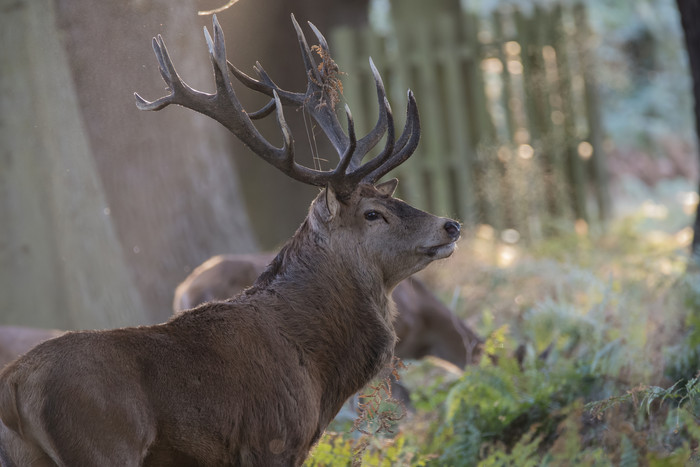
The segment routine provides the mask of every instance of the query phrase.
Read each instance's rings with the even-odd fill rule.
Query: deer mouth
[[[456,243],[455,241],[447,243],[429,247],[422,247],[418,248],[419,253],[424,254],[429,257],[436,259],[440,259],[448,257],[453,253],[456,248]]]

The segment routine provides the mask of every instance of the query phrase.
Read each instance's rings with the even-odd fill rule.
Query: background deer
[[[155,111],[174,103],[200,112],[222,123],[259,156],[294,179],[323,188],[311,204],[307,218],[253,286],[231,300],[206,304],[159,325],[103,331],[72,332],[42,343],[0,372],[0,455],[4,465],[115,466],[166,465],[300,465],[345,400],[381,371],[391,358],[396,339],[390,293],[401,280],[453,252],[461,229],[457,222],[420,211],[392,197],[397,180],[374,184],[413,153],[421,136],[417,107],[410,90],[404,131],[395,139],[393,120],[380,77],[372,65],[381,110],[377,125],[365,138],[356,139],[350,113],[346,106],[348,133],[344,133],[332,108],[325,67],[317,67],[299,25],[293,20],[309,79],[306,93],[295,94],[279,89],[258,65],[259,81],[246,76],[227,63],[223,34],[214,17],[214,39],[205,33],[214,69],[217,91],[209,96],[186,86],[177,74],[161,37],[152,41],[170,95],[149,103],[137,95],[138,108]],[[293,141],[282,112],[282,103],[304,107],[328,136],[341,158],[335,169],[326,171],[301,166],[295,161]],[[242,108],[231,86],[232,75],[254,89],[273,97],[260,112],[247,114]],[[283,137],[283,147],[274,147],[257,132],[250,119],[275,111]],[[378,155],[362,164],[362,159],[386,132],[386,145]],[[330,57],[324,37],[312,26],[325,58]]]
[[[394,352],[400,359],[419,359],[429,355],[439,357],[461,368],[468,364],[476,363],[480,357],[483,340],[433,294],[424,283],[414,276],[399,283],[393,291],[392,296],[397,311],[394,326],[398,338]],[[178,313],[209,301],[222,300],[232,297],[252,284],[274,257],[273,253],[260,253],[262,254],[220,255],[210,258],[192,271],[175,290],[173,304],[173,313]]]

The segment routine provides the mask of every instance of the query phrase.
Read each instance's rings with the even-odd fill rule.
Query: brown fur
[[[50,329],[43,329],[20,326],[5,325],[0,327],[0,368],[6,365],[38,344],[49,339],[62,335],[65,331]]]
[[[481,353],[483,340],[434,295],[423,282],[414,276],[399,283],[393,292],[392,297],[396,305],[397,314],[393,324],[397,335],[398,341],[394,351],[395,355],[402,359],[420,359],[429,355],[438,357],[462,368],[466,365],[478,362]],[[274,258],[274,254],[263,253],[257,254],[237,255],[233,254],[216,256],[209,259],[196,268],[176,289],[173,302],[173,310],[175,314],[210,301],[224,300],[236,295],[252,284]]]
[[[43,343],[5,368],[0,375],[0,453],[4,465],[115,466],[210,465],[299,466],[345,400],[375,376],[389,362],[395,342],[389,293],[404,278],[452,252],[458,232],[451,221],[419,211],[391,197],[395,183],[376,186],[361,185],[342,203],[324,190],[312,204],[308,218],[253,287],[229,301],[205,304],[159,325],[106,331],[72,332]],[[381,213],[381,219],[369,221],[364,216],[369,209]]]

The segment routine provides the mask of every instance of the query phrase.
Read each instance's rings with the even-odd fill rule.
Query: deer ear
[[[316,200],[313,206],[313,215],[315,223],[320,222],[321,224],[325,224],[329,222],[337,215],[339,208],[339,202],[336,194],[330,185],[324,189]]]
[[[398,179],[395,178],[379,184],[374,187],[383,195],[388,196],[393,196],[394,193],[398,184]]]
[[[331,185],[327,185],[325,192],[325,205],[327,209],[329,217],[328,221],[336,216],[339,209],[339,202],[336,194]]]

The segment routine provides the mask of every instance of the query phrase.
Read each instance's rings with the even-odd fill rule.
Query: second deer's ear
[[[394,193],[398,184],[398,179],[395,178],[379,184],[374,187],[382,194],[388,196],[393,196]]]

